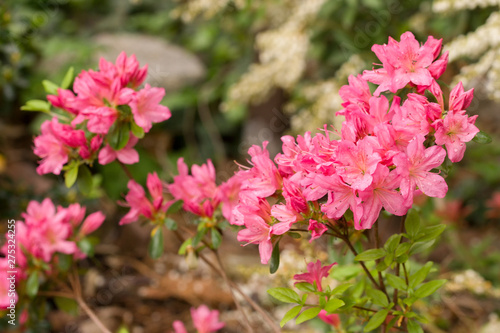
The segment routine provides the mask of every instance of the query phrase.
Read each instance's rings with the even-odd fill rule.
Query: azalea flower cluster
[[[196,309],[191,307],[191,315],[194,327],[196,328],[197,333],[211,333],[216,332],[224,327],[225,323],[219,321],[219,311],[215,310],[211,310],[205,305],[201,305]],[[181,321],[176,320],[173,324],[174,333],[187,333],[185,326]]]
[[[193,165],[191,169],[191,176],[183,158],[179,158],[177,163],[179,175],[174,176],[173,184],[163,184],[156,173],[148,175],[147,184],[151,199],[149,199],[141,185],[137,184],[134,180],[130,180],[128,184],[129,191],[125,197],[126,202],[124,206],[130,207],[130,211],[121,219],[120,224],[127,224],[136,221],[141,217],[154,221],[162,221],[169,207],[176,201],[182,201],[183,209],[203,218],[213,219],[218,208],[220,207],[222,216],[231,222],[233,218],[232,210],[238,201],[238,195],[240,188],[239,180],[233,177],[217,186],[215,168],[210,160],[201,166]],[[167,190],[174,199],[166,201],[163,195],[163,187]]]
[[[78,243],[95,230],[103,223],[105,216],[99,211],[85,217],[86,209],[78,204],[72,204],[66,208],[60,206],[56,208],[51,200],[47,198],[40,203],[36,201],[32,201],[28,204],[27,211],[21,215],[25,221],[17,221],[15,225],[15,237],[6,236],[7,241],[0,251],[6,257],[0,258],[0,267],[3,267],[2,272],[15,271],[17,282],[27,279],[29,274],[35,271],[43,272],[49,275],[58,268],[58,253],[69,255],[78,260],[85,258],[86,254],[80,250]],[[3,278],[0,282],[0,308],[5,308],[9,299],[7,295],[9,280]],[[8,258],[15,258],[16,269],[12,268],[13,261]]]
[[[74,79],[73,90],[59,88],[56,95],[48,95],[48,100],[53,106],[62,110],[62,114],[44,122],[41,128],[41,135],[34,139],[34,152],[42,159],[36,171],[40,174],[54,173],[59,175],[65,164],[72,160],[90,164],[97,158],[100,164],[107,164],[116,159],[125,164],[132,164],[139,161],[139,155],[133,148],[139,138],[149,131],[154,123],[170,119],[171,113],[168,108],[159,104],[165,93],[163,88],[150,87],[147,83],[142,89],[138,89],[147,76],[147,65],[141,68],[134,55],[129,57],[122,51],[114,64],[101,58],[98,71],[83,71]]]
[[[441,167],[447,155],[451,162],[459,162],[464,155],[465,143],[473,139],[479,131],[474,124],[477,116],[468,117],[465,112],[473,97],[473,90],[465,91],[460,83],[451,91],[447,110],[444,103],[442,90],[436,81],[447,66],[447,53],[439,57],[442,41],[430,37],[422,46],[409,31],[401,36],[401,42],[390,39],[388,45],[374,45],[372,49],[382,62],[382,68],[365,71],[362,75],[349,77],[349,84],[340,89],[344,109],[337,113],[346,117],[339,134],[326,128],[315,136],[308,132],[295,138],[288,136],[282,137],[284,151],[271,160],[264,141],[263,147],[253,146],[249,151],[251,168],[242,169],[234,176],[241,185],[238,204],[234,207],[232,223],[245,227],[238,234],[238,240],[247,243],[258,244],[262,263],[267,263],[271,256],[274,240],[291,229],[294,224],[307,224],[314,240],[326,232],[328,226],[334,226],[337,220],[342,219],[348,209],[352,212],[354,225],[357,230],[370,229],[377,219],[382,208],[395,215],[402,216],[412,207],[414,195],[421,193],[431,197],[443,198],[449,188],[441,174],[433,170]],[[368,82],[379,85],[372,95]],[[332,135],[338,135],[341,139],[332,139]]]

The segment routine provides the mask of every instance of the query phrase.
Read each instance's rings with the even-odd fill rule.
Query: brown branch
[[[216,259],[220,268],[220,271],[224,280],[228,286],[232,297],[235,304],[237,308],[242,314],[244,319],[245,325],[247,328],[248,332],[254,332],[253,328],[252,327],[246,314],[241,306],[240,302],[237,299],[234,294],[233,288],[229,282],[229,279],[226,272],[225,271],[221,260],[218,252],[214,251]]]
[[[227,281],[231,289],[231,287],[240,294],[251,307],[260,314],[261,314],[263,318],[268,324],[272,328],[273,332],[278,333],[282,331],[279,328],[274,322],[272,318],[255,302],[239,288],[237,284],[232,281],[228,279]],[[199,257],[215,272],[219,275],[223,277],[223,274],[211,261],[206,258],[203,254],[199,253]],[[173,232],[182,244],[185,241],[181,234],[177,231]]]
[[[363,261],[359,261],[360,264],[364,270],[366,274],[376,288],[382,291],[383,291],[381,287],[375,280],[367,268]],[[350,242],[348,234],[344,236],[346,237],[339,238],[344,241],[354,255],[357,256],[358,254],[351,242]]]

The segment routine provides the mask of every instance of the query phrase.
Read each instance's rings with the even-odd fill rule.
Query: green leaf
[[[321,308],[317,307],[312,307],[314,308],[310,308],[304,311],[297,317],[296,322],[297,325],[314,318],[318,315],[321,310]]]
[[[419,269],[416,273],[411,275],[409,278],[409,287],[413,289],[425,280],[425,279],[429,273],[433,265],[433,263],[431,262],[427,262],[424,266]]]
[[[401,278],[392,274],[388,273],[385,275],[387,282],[394,288],[402,290],[406,290],[407,288],[406,281]]]
[[[385,320],[389,312],[389,310],[384,309],[380,311],[379,311],[371,317],[367,324],[364,328],[364,332],[369,332],[379,327]]]
[[[79,189],[83,194],[88,195],[91,193],[93,186],[93,178],[91,173],[89,169],[86,165],[81,165],[79,169],[78,174],[77,184]]]
[[[78,241],[77,245],[81,251],[87,255],[88,256],[92,257],[94,253],[94,245],[90,240],[89,238],[84,238],[79,241]]]
[[[428,226],[424,228],[424,229],[420,231],[416,241],[421,242],[425,242],[429,241],[434,240],[446,229],[446,225],[440,224],[438,225]]]
[[[74,68],[72,67],[70,67],[66,73],[61,84],[61,88],[63,89],[67,89],[69,88],[74,77]]]
[[[192,240],[192,244],[193,246],[197,246],[203,238],[204,237],[208,230],[206,227],[202,226],[201,228],[199,227],[196,234],[193,238]]]
[[[67,272],[71,266],[72,262],[72,255],[65,254],[61,253],[57,253],[58,261],[58,265],[59,269],[63,272]]]
[[[299,282],[301,283],[297,283],[293,286],[299,290],[306,292],[314,292],[316,291],[315,287],[311,284],[306,282]]]
[[[58,85],[48,80],[44,80],[43,79],[42,84],[46,93],[50,94],[55,95],[57,94],[57,90],[59,87]]]
[[[408,320],[407,325],[408,333],[424,333],[424,332],[420,325],[414,320]]]
[[[402,235],[398,234],[394,234],[387,240],[384,246],[385,250],[388,252],[394,252],[400,242]]]
[[[387,307],[389,304],[386,294],[379,290],[373,289],[368,289],[366,292],[367,296],[371,299],[374,304],[384,307]]]
[[[177,222],[171,218],[167,217],[166,219],[165,217],[164,223],[168,230],[177,230],[178,228]]]
[[[35,271],[30,274],[26,283],[26,291],[27,295],[31,298],[35,297],[38,291],[39,287],[38,271]]]
[[[396,258],[396,262],[400,264],[405,263],[407,262],[409,258],[408,254],[403,254],[401,255]]]
[[[222,241],[222,236],[220,232],[215,228],[211,228],[211,235],[212,245],[214,249],[218,249]]]
[[[270,274],[274,274],[278,269],[280,264],[280,256],[279,241],[274,245],[270,261],[270,267],[269,265]]]
[[[78,166],[77,164],[73,164],[73,166],[64,173],[65,184],[67,188],[71,188],[76,181],[77,180],[78,172]]]
[[[160,258],[163,253],[164,249],[163,244],[163,227],[159,226],[152,230],[152,236],[149,245],[148,250],[149,254],[152,259],[156,259]]]
[[[192,240],[190,237],[183,242],[178,251],[178,254],[181,255],[185,255],[187,250],[187,247],[190,246],[191,246]]]
[[[424,251],[433,245],[435,241],[433,239],[432,241],[422,242],[417,242],[412,245],[410,249],[409,254],[411,256],[413,255]]]
[[[476,134],[476,135],[473,139],[474,142],[481,144],[488,144],[492,142],[492,138],[486,133],[481,131]]]
[[[343,293],[353,285],[349,283],[345,283],[345,284],[340,285],[336,287],[332,290],[330,294],[332,295],[341,294]]]
[[[122,325],[116,333],[130,333],[130,332],[126,326],[124,325]]]
[[[300,233],[296,232],[287,232],[287,235],[291,237],[292,238],[296,239],[300,239],[302,237]]]
[[[31,100],[27,101],[25,105],[21,106],[20,110],[27,111],[40,111],[46,113],[50,113],[50,110],[51,106],[49,102],[43,100],[39,100],[33,99],[35,100]]]
[[[391,253],[388,253],[384,259],[385,264],[388,266],[389,266],[393,263],[394,257],[394,252],[389,252]]]
[[[280,327],[282,327],[289,321],[295,317],[299,314],[303,306],[301,305],[297,305],[289,310],[285,315],[281,321],[280,323]]]
[[[380,272],[384,271],[390,266],[384,262],[386,261],[380,261],[376,266],[376,270]]]
[[[73,299],[64,297],[54,297],[54,301],[58,308],[59,309],[73,316],[77,316],[79,311],[79,307],[77,302]]]
[[[436,280],[428,282],[424,284],[416,290],[414,296],[418,298],[423,298],[428,296],[434,293],[435,292],[447,282],[448,281],[443,279],[441,280]]]
[[[371,249],[358,254],[354,259],[357,261],[367,261],[379,259],[385,256],[387,252],[383,249]]]
[[[296,292],[289,288],[284,288],[280,287],[278,288],[274,288],[267,290],[268,294],[269,294],[276,299],[282,302],[287,303],[300,303],[300,298],[298,294]]]
[[[130,132],[129,123],[117,122],[112,126],[108,136],[108,141],[113,150],[120,150],[124,148],[127,144],[129,140],[130,136]]]
[[[411,246],[412,245],[408,242],[402,242],[404,243],[400,243],[396,249],[395,254],[396,257],[398,257],[408,252]]]
[[[136,124],[135,122],[131,122],[131,130],[133,135],[138,138],[141,139],[143,138],[145,134],[144,129]]]
[[[341,299],[335,298],[331,298],[326,304],[324,309],[329,313],[331,313],[333,312],[345,304]]]
[[[405,220],[405,225],[406,233],[408,234],[409,238],[410,239],[414,239],[417,235],[420,229],[420,218],[418,212],[413,208],[408,211],[407,216]]]
[[[181,200],[179,200],[175,202],[167,209],[167,214],[173,214],[177,212],[181,209],[183,205],[183,201]]]

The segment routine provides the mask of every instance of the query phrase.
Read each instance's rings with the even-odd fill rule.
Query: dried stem
[[[227,282],[231,288],[232,288],[241,295],[250,306],[261,315],[268,325],[272,328],[273,332],[277,333],[281,332],[280,328],[276,325],[271,317],[254,301],[239,288],[237,284],[232,281],[228,279]],[[202,254],[200,252],[199,256],[211,269],[219,275],[224,276],[220,269],[209,260]],[[177,231],[174,232],[179,241],[183,242],[185,241],[181,234]]]
[[[59,292],[55,291],[51,292],[39,292],[39,295],[51,297],[63,297],[73,299],[77,302],[80,307],[97,326],[101,332],[106,333],[111,333],[111,331],[106,327],[92,310],[88,306],[82,297],[80,280],[77,272],[74,266],[72,270],[68,277],[71,287],[73,293],[63,292]]]
[[[235,304],[239,312],[242,313],[244,319],[245,325],[247,328],[248,332],[254,332],[254,331],[245,312],[241,306],[240,302],[237,299],[234,294],[233,288],[229,282],[229,279],[224,269],[223,264],[220,258],[218,251],[214,251],[215,256],[217,260],[218,264],[220,268],[220,273],[221,273],[224,280],[230,289],[231,295]]]

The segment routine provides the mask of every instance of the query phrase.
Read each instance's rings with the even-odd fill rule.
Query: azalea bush
[[[263,319],[272,331],[281,331],[273,318],[228,278],[220,257],[225,255],[220,249],[224,234],[234,231],[242,245],[257,244],[262,264],[269,264],[271,275],[279,269],[280,243],[283,239],[308,237],[311,243],[323,239],[340,253],[351,252],[354,259],[350,264],[318,261],[307,263],[307,271],[294,274],[294,288],[273,288],[268,291],[276,300],[293,305],[279,322],[281,327],[294,318],[296,325],[318,317],[333,328],[346,332],[353,332],[395,329],[408,332],[422,332],[421,324],[427,322],[414,305],[435,293],[447,280],[432,280],[433,262],[419,264],[414,256],[430,247],[445,229],[443,224],[429,225],[421,223],[418,208],[412,208],[418,196],[444,198],[448,190],[445,178],[452,164],[462,160],[468,141],[488,142],[488,137],[475,126],[476,116],[470,117],[465,113],[473,98],[473,90],[465,91],[461,83],[445,93],[437,80],[446,69],[448,53],[441,53],[442,41],[431,36],[421,45],[411,32],[405,32],[398,42],[390,37],[387,44],[371,47],[382,63],[358,76],[350,75],[348,84],[340,89],[343,109],[336,113],[346,119],[339,130],[327,125],[315,133],[307,132],[296,137],[282,136],[282,151],[272,159],[267,149],[267,142],[249,149],[249,160],[233,176],[221,183],[216,182],[216,171],[211,161],[189,168],[182,157],[177,161],[177,172],[169,182],[162,180],[156,172],[148,174],[146,184],[140,184],[126,166],[141,162],[135,146],[156,123],[168,120],[172,113],[160,103],[165,93],[164,89],[143,85],[148,67],[141,67],[133,55],[120,54],[115,63],[101,59],[98,70],[82,71],[74,80],[71,68],[61,84],[44,81],[48,101],[31,99],[22,109],[29,111],[41,111],[51,117],[41,125],[41,134],[34,139],[34,153],[41,158],[37,171],[40,175],[64,173],[66,187],[77,186],[82,193],[91,195],[99,191],[95,165],[119,163],[129,178],[122,205],[130,210],[119,220],[120,225],[137,222],[148,224],[152,229],[148,251],[153,260],[162,256],[164,234],[171,231],[182,243],[178,252],[189,260],[198,258],[223,277],[240,309],[241,296]],[[14,248],[7,244],[1,251],[7,256],[12,248],[16,255],[17,307],[23,311],[22,324],[33,325],[44,314],[33,310],[52,297],[62,310],[79,305],[103,332],[109,332],[81,297],[78,261],[93,253],[97,239],[88,236],[104,222],[104,215],[98,211],[85,217],[85,208],[79,205],[56,208],[49,198],[40,203],[31,202],[16,227]],[[202,306],[191,311],[194,327],[199,332],[214,332],[224,327],[216,312]],[[382,243],[379,234],[380,220],[391,218],[400,230]],[[0,290],[3,309],[11,301],[4,295],[10,288],[6,285]],[[322,280],[331,273],[336,277],[336,285],[327,285]],[[172,328],[178,333],[187,331],[183,323],[175,322]],[[180,211],[189,212],[189,223],[177,219]],[[253,330],[245,312],[241,311],[246,330]],[[211,252],[217,260],[208,259],[205,252]],[[196,224],[196,232],[189,229],[189,224]]]

